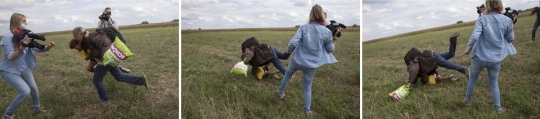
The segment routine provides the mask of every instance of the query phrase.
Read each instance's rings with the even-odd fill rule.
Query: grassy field
[[[303,93],[301,87],[302,83],[300,71],[296,72],[296,76],[288,86],[286,99],[277,98],[277,90],[282,79],[266,78],[267,85],[262,84],[252,75],[245,77],[232,75],[230,71],[233,65],[240,61],[241,49],[241,43],[246,39],[254,35],[261,43],[266,43],[283,51],[292,37],[297,32],[293,31],[224,31],[220,32],[199,32],[183,33],[181,42],[182,58],[181,62],[182,112],[182,118],[293,118],[307,118],[303,110]],[[326,65],[318,68],[312,87],[312,103],[311,108],[317,112],[315,118],[360,118],[359,84],[360,80],[359,61],[360,31],[353,32],[344,32],[338,43],[334,55],[339,60],[337,64]],[[286,67],[290,59],[281,61]],[[275,71],[275,67],[270,70]]]
[[[540,65],[539,56],[540,51],[538,37],[536,42],[530,42],[531,36],[531,28],[534,23],[535,17],[526,16],[528,17],[521,17],[514,27],[516,39],[513,43],[519,53],[506,58],[502,63],[498,82],[501,95],[501,105],[507,108],[507,112],[503,114],[498,114],[494,109],[490,90],[487,81],[487,71],[483,70],[476,85],[473,96],[473,106],[465,106],[462,102],[466,92],[467,80],[465,76],[459,72],[443,68],[439,68],[439,72],[443,75],[455,74],[459,79],[454,82],[449,81],[444,83],[442,87],[428,85],[424,85],[420,83],[411,87],[409,96],[405,98],[402,102],[393,101],[388,94],[396,89],[400,86],[406,84],[408,75],[403,59],[406,52],[412,47],[416,47],[421,50],[430,49],[439,52],[447,52],[449,44],[448,36],[455,32],[461,32],[461,36],[459,37],[455,56],[450,61],[466,67],[470,66],[471,56],[463,54],[473,29],[474,25],[448,29],[432,32],[426,32],[415,35],[395,38],[371,43],[367,44],[363,44],[362,49],[363,54],[362,59],[362,101],[363,118],[540,118],[540,74]]]
[[[52,40],[57,44],[51,51],[44,53],[36,53],[37,60],[37,67],[33,74],[39,90],[41,103],[43,108],[49,111],[49,114],[39,115],[33,114],[31,99],[27,98],[23,104],[15,111],[16,118],[178,118],[179,113],[178,92],[179,83],[178,70],[178,41],[178,32],[179,28],[176,26],[162,27],[120,30],[122,33],[130,49],[135,55],[124,62],[122,65],[132,70],[132,74],[142,76],[144,73],[148,78],[149,88],[148,93],[143,86],[138,86],[130,85],[126,83],[118,82],[109,74],[104,79],[107,90],[112,102],[107,104],[102,104],[99,98],[96,90],[92,82],[93,73],[90,73],[85,70],[88,62],[80,58],[76,51],[69,49],[68,44],[72,37],[71,33],[65,34],[47,35],[47,43]],[[0,82],[0,112],[4,112],[6,108],[10,103],[17,92],[2,79]],[[46,42],[39,41],[41,44]]]

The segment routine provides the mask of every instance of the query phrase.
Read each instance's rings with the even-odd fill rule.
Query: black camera
[[[481,14],[485,9],[485,7],[483,3],[481,6],[475,7],[477,8],[477,12],[479,15],[480,18]]]
[[[32,32],[33,31],[27,29],[23,29],[23,33],[21,34],[15,34],[12,39],[14,43],[21,42],[22,38],[23,40],[27,35],[29,39],[30,38],[31,41],[27,44],[21,43],[22,45],[22,46],[30,48],[37,48],[44,51],[45,45],[40,44],[34,40],[36,39],[44,41],[47,39],[42,35],[36,34]]]
[[[330,20],[330,24],[325,26],[331,31],[333,36],[337,34],[337,37],[340,37],[341,36],[341,32],[337,32],[338,28],[338,27],[342,27],[344,30],[346,27],[344,24],[336,22],[335,20]]]
[[[508,17],[512,20],[514,19],[513,15],[517,15],[516,16],[518,15],[518,11],[517,10],[513,10],[509,7],[507,7],[506,6],[504,15]],[[517,18],[514,22],[513,20],[513,24],[515,24],[517,22]]]
[[[105,21],[109,20],[111,13],[112,12],[103,12],[102,15],[99,16],[99,19],[103,20],[107,20]]]

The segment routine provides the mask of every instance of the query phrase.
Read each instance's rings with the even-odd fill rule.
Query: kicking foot
[[[460,32],[457,32],[453,33],[453,34],[448,37],[451,38],[452,38],[460,36]]]

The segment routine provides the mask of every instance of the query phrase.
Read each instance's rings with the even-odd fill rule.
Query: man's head
[[[83,27],[78,26],[80,27],[75,27],[72,32],[73,36],[75,40],[79,40],[83,41],[82,40],[85,35],[86,31]]]

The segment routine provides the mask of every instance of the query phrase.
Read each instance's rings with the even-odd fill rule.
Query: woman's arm
[[[19,56],[23,51],[26,47],[25,47],[21,45],[20,44],[19,48],[15,48],[13,44],[14,43],[10,41],[12,40],[8,38],[4,43],[5,43],[3,46],[4,53],[5,51],[7,55],[8,53],[8,56],[12,56],[7,58],[11,61],[13,61],[19,57]],[[31,41],[27,38],[29,37],[25,37],[22,41],[22,43],[28,44]],[[10,53],[12,55],[9,55]],[[7,42],[9,43],[6,43]]]
[[[305,27],[301,26],[300,27],[297,31],[297,33],[293,37],[289,43],[286,49],[286,54],[290,54],[295,47],[296,49],[296,47],[298,43],[301,39],[303,35],[303,28]]]
[[[482,32],[482,18],[479,18],[476,22],[474,31],[473,32],[469,40],[469,42],[465,51],[465,54],[468,54],[474,46],[476,42],[479,38]]]
[[[50,50],[51,48],[55,46],[55,43],[54,42],[50,42],[47,46],[44,46],[46,47],[42,50],[38,48],[32,48],[33,51],[40,53],[46,52]]]

